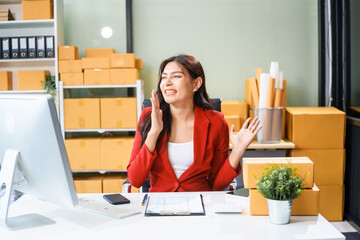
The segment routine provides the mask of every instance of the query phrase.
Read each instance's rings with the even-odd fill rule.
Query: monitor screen
[[[33,195],[38,198],[47,201],[63,206],[69,207],[73,207],[77,205],[78,201],[68,160],[56,110],[53,99],[50,95],[40,94],[0,94],[0,163],[2,166],[0,173],[0,184],[3,185],[11,170],[5,171],[6,163],[11,162],[11,157],[4,157],[12,155],[7,153],[18,152],[18,156],[12,182],[12,188],[21,192]],[[0,200],[4,202],[4,194],[0,194]]]

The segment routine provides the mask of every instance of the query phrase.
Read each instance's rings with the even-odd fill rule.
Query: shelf
[[[0,91],[0,94],[25,94],[23,93],[31,94],[35,94],[46,93],[46,91],[44,90],[11,90],[7,91]]]
[[[71,170],[72,173],[98,173],[102,174],[109,173],[127,173],[127,170]]]
[[[55,20],[53,19],[47,19],[45,20],[24,20],[0,21],[0,29],[15,28],[36,28],[49,27],[53,27],[55,22]]]
[[[82,132],[96,132],[100,133],[109,132],[127,132],[131,131],[135,132],[136,130],[136,128],[118,128],[116,129],[65,129],[65,133],[71,133]]]
[[[53,62],[57,59],[53,58],[28,58],[24,59],[18,58],[20,59],[2,59],[0,60],[0,64],[3,63],[18,63],[35,62]]]
[[[135,88],[138,86],[135,84],[130,84],[126,85],[86,85],[70,86],[63,86],[63,89],[81,89],[98,88]]]

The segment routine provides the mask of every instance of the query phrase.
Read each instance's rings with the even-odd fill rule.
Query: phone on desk
[[[103,195],[103,198],[109,202],[110,203],[114,205],[116,205],[130,203],[130,200],[123,196],[123,195],[116,193],[118,194],[109,194]]]

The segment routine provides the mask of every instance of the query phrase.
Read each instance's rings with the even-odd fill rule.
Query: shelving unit
[[[57,61],[58,52],[57,45],[63,45],[64,40],[63,27],[63,0],[53,0],[54,19],[40,20],[20,20],[22,17],[22,9],[21,0],[0,0],[0,8],[9,8],[14,16],[16,20],[12,21],[6,21],[0,22],[0,37],[42,36],[54,36],[54,46],[55,58],[44,58],[22,59],[0,59],[0,71],[11,71],[13,78],[13,90],[9,91],[0,91],[0,93],[44,93],[46,92],[41,90],[17,91],[17,71],[41,70],[45,70],[50,72],[52,76],[55,76],[56,87],[58,88],[58,59]],[[59,106],[59,96],[55,100],[56,106]],[[58,114],[60,114],[59,108],[57,108]]]
[[[118,88],[127,89],[135,89],[135,93],[137,101],[137,119],[139,119],[141,114],[142,108],[142,102],[144,98],[143,80],[137,80],[136,84],[126,85],[92,85],[70,86],[63,86],[63,82],[59,81],[59,96],[60,102],[59,106],[60,110],[60,123],[63,134],[64,140],[67,133],[92,133],[96,132],[101,134],[105,132],[131,132],[135,133],[136,128],[129,128],[95,129],[65,129],[64,118],[64,106],[63,102],[65,97],[65,91],[70,91],[74,89],[107,89],[105,88],[112,89]],[[73,174],[82,173],[102,173],[100,174],[109,173],[126,173],[126,170],[115,170],[99,169],[94,170],[72,170]]]

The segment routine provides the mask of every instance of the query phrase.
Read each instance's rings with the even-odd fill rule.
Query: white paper
[[[275,85],[275,88],[279,89],[283,89],[283,72],[281,71],[279,71],[278,77],[278,81]]]
[[[201,196],[199,193],[190,194],[186,193],[185,194],[178,193],[174,194],[151,194],[149,197],[148,203],[146,211],[148,213],[160,213],[158,214],[165,213],[203,213],[204,211]]]
[[[271,62],[270,71],[269,70],[270,76],[270,77],[275,79],[275,89],[277,86],[277,84],[279,76],[279,63],[277,62]]]
[[[269,77],[270,77],[268,73],[262,73],[260,76],[260,81],[259,98],[259,108],[266,108],[267,104],[267,98],[269,83]]]

